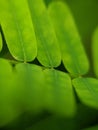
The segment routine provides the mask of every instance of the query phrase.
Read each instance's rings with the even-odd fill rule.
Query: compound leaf
[[[77,94],[79,98],[84,104],[94,108],[98,109],[98,80],[93,78],[77,78],[73,80],[73,84],[77,93]]]
[[[36,40],[35,35],[31,18],[28,6],[26,0],[19,0],[21,1],[15,0],[2,0],[4,1],[0,1],[0,12],[1,24],[4,34],[9,50],[13,57],[18,60],[23,61],[31,61],[36,57],[37,53]]]
[[[56,33],[57,37],[59,41],[62,54],[62,59],[64,64],[66,68],[71,74],[73,76],[77,76],[85,74],[88,71],[89,67],[88,59],[87,58],[84,49],[82,45],[81,40],[75,25],[74,20],[69,9],[67,5],[62,2],[52,2],[49,7],[48,11],[52,19]]]
[[[32,19],[35,29],[36,37],[37,37],[38,49],[38,53],[37,57],[40,63],[45,66],[48,67],[55,67],[59,66],[61,60],[61,56],[59,47],[57,39],[55,33],[54,29],[52,25],[51,20],[49,16],[45,6],[43,0],[28,0],[28,3],[30,8]]]
[[[73,93],[73,90],[71,84],[71,80],[68,74],[61,72],[58,71],[53,69],[48,69],[44,70],[44,71],[46,82],[45,93],[44,91],[45,96],[44,101],[45,99],[45,107],[50,110],[50,111],[62,116],[66,117],[70,117],[74,115],[75,113],[75,101]]]

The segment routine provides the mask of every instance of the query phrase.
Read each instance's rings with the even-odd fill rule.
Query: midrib
[[[24,42],[22,34],[20,30],[19,23],[17,17],[17,13],[14,12],[16,12],[14,4],[9,0],[10,4],[9,5],[10,9],[9,9],[12,15],[14,22],[15,23],[18,34],[20,43],[20,48],[21,46],[22,55],[25,63],[26,61],[26,57],[24,45]]]
[[[32,2],[31,3],[29,3],[29,5],[31,12],[34,16],[32,17],[32,21],[34,25],[34,28],[35,28],[35,33],[39,40],[43,41],[41,42],[44,49],[44,52],[45,52],[47,58],[48,58],[49,63],[50,67],[53,67],[53,60],[50,52],[49,52],[49,49],[47,44],[47,41],[45,40],[45,38],[42,39],[42,34],[40,32],[42,32],[43,31],[43,25],[41,29],[41,25],[39,21],[40,21],[40,17],[37,16],[35,12],[37,12],[36,9],[33,9],[35,7],[31,6],[32,5]],[[39,27],[37,25],[39,25]],[[40,43],[37,43],[40,44]],[[34,19],[36,19],[34,20]],[[38,23],[36,24],[36,23]],[[37,22],[36,22],[37,21]],[[38,36],[39,35],[39,36]],[[39,42],[39,41],[38,41]]]

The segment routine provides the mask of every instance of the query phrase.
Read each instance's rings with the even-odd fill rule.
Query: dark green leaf
[[[94,108],[98,109],[98,80],[93,78],[77,78],[73,80],[73,84],[77,93],[77,94],[79,98],[84,104]]]
[[[4,34],[8,47],[13,57],[18,60],[23,61],[31,61],[35,58],[37,54],[36,41],[33,27],[31,17],[29,12],[29,8],[28,8],[26,0],[19,0],[21,1],[15,0],[1,0],[0,3],[0,12],[1,24]]]
[[[88,59],[87,58],[84,49],[82,45],[81,40],[75,25],[74,20],[72,16],[68,6],[62,2],[53,2],[51,3],[48,10],[53,22],[57,36],[58,39],[60,44],[62,55],[62,59],[64,64],[66,68],[73,76],[77,76],[85,74],[88,71],[89,67]]]
[[[59,66],[61,60],[61,56],[59,48],[57,39],[55,33],[55,32],[52,25],[50,17],[49,18],[48,13],[44,4],[43,0],[28,0],[29,5],[31,12],[32,20],[35,28],[36,38],[37,36],[38,50],[38,55],[37,57],[40,63],[45,66],[48,67],[55,67]]]
[[[45,96],[44,101],[45,99],[45,105],[46,109],[49,109],[50,111],[62,116],[66,117],[70,117],[74,115],[75,113],[75,101],[73,91],[71,84],[71,80],[68,74],[52,69],[48,69],[44,70],[44,71],[46,82],[46,84],[44,92]]]

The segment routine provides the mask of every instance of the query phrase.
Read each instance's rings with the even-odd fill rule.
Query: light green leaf
[[[0,32],[0,52],[2,49],[2,37]]]
[[[15,73],[17,78],[16,79],[16,87],[14,91],[15,95],[16,95],[17,101],[20,107],[22,103],[23,106],[25,107],[21,109],[23,110],[26,110],[33,113],[34,114],[35,114],[41,111],[42,110],[43,102],[42,103],[43,97],[43,92],[44,80],[44,76],[42,70],[42,68],[36,65],[26,64],[24,64],[20,63],[22,64],[17,64],[16,67],[16,73]],[[16,94],[16,93],[18,93],[18,99]]]
[[[95,33],[94,31],[92,42],[93,42],[92,45],[92,51],[93,59],[94,71],[97,77],[98,77],[98,28],[96,28]]]
[[[82,130],[98,130],[98,126],[95,126],[88,128]]]
[[[35,29],[36,37],[37,37],[38,49],[38,55],[37,57],[40,63],[45,66],[48,67],[55,67],[59,66],[61,60],[61,56],[58,43],[55,33],[54,29],[52,25],[51,20],[49,16],[45,6],[43,0],[28,0],[29,5],[31,13],[32,19]]]
[[[31,61],[36,57],[37,53],[36,41],[35,37],[34,30],[32,23],[31,17],[30,15],[29,8],[28,8],[26,0],[19,0],[21,1],[15,0],[1,0],[0,3],[0,12],[1,24],[4,34],[8,47],[10,51],[10,52],[15,59],[22,61]]]
[[[12,96],[11,92],[12,94],[12,89],[14,85],[13,82],[14,84],[14,77],[12,73],[12,69],[11,66],[8,61],[4,60],[5,59],[0,59],[0,126],[2,126],[6,125],[12,121],[18,116],[19,116],[20,113],[18,113],[17,108],[16,109],[13,103],[12,104],[13,100],[12,102],[13,99]]]
[[[75,101],[73,93],[73,90],[71,84],[71,80],[68,74],[52,69],[48,69],[44,70],[44,71],[46,82],[46,86],[44,92],[45,96],[44,101],[45,99],[45,105],[46,109],[49,109],[50,111],[55,113],[61,116],[66,117],[70,117],[74,115],[75,113]]]
[[[87,58],[84,49],[82,45],[81,40],[75,25],[74,20],[71,14],[70,10],[68,6],[62,2],[52,2],[49,7],[48,11],[52,19],[59,42],[62,54],[62,59],[64,64],[66,68],[73,76],[77,76],[85,74],[88,71],[89,67],[88,59]]]
[[[79,98],[85,105],[98,109],[98,80],[93,78],[77,78],[73,80],[73,84],[77,93],[77,94]]]

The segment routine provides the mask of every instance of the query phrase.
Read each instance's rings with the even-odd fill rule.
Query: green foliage
[[[95,108],[98,109],[98,80],[93,78],[78,78],[73,80],[73,84],[78,95],[80,99],[83,103],[87,105]]]
[[[73,93],[72,85],[71,84],[71,80],[68,74],[61,72],[60,72],[56,70],[51,70],[53,69],[47,70],[48,69],[44,70],[45,75],[46,83],[47,84],[44,92],[45,94],[45,105],[47,109],[51,109],[49,110],[64,117],[69,117],[75,115],[75,101]]]
[[[29,111],[33,113],[37,113],[42,109],[43,105],[43,100],[44,84],[44,75],[42,71],[42,68],[36,65],[30,64],[25,63],[24,65],[24,63],[20,63],[15,66],[16,74],[15,72],[16,78],[16,88],[14,88],[14,96],[16,92],[18,93],[17,97],[15,98],[17,98],[17,102],[23,105],[24,106],[26,107],[23,109]]]
[[[10,52],[15,59],[22,61],[32,61],[36,56],[37,51],[35,34],[34,31],[32,23],[31,18],[27,4],[26,0],[16,1],[18,0],[8,0],[10,1],[5,0],[4,1],[0,1],[0,14],[1,24],[6,41]],[[24,8],[21,8],[22,5],[24,5]]]
[[[78,31],[75,20],[74,21],[73,13],[70,8],[66,2],[56,1],[52,2],[48,0],[46,0],[47,6],[44,0],[4,0],[0,2],[0,129],[9,130],[48,130],[77,130],[81,129],[94,130],[98,129],[98,126],[90,127],[93,125],[97,125],[98,116],[98,61],[98,50],[97,52],[98,44],[98,29],[96,28],[93,34],[92,39],[92,58],[94,69],[94,73],[96,74],[91,76],[88,72],[89,68],[89,60],[85,51],[85,49]]]
[[[56,32],[59,42],[61,50],[62,58],[64,64],[66,68],[73,76],[77,76],[82,75],[86,73],[87,73],[89,66],[87,58],[82,45],[81,42],[80,37],[75,26],[75,24],[71,14],[68,7],[64,3],[60,2],[55,2],[51,4],[50,3],[49,10],[49,14],[50,14],[53,21]],[[85,61],[83,62],[81,64],[81,61]]]
[[[59,66],[61,60],[61,56],[59,47],[57,41],[57,40],[54,29],[52,25],[52,22],[49,16],[45,6],[42,0],[28,0],[29,5],[30,7],[32,19],[33,25],[34,23],[36,37],[37,39],[38,47],[37,45],[38,49],[38,53],[37,57],[40,63],[45,66],[48,67],[55,67]]]
[[[11,66],[8,61],[4,60],[5,59],[0,59],[0,126],[6,125],[6,124],[10,122],[15,118],[16,118],[19,113],[18,113],[16,109],[17,109],[14,105],[12,94],[13,92],[12,93],[12,88],[13,88],[15,83],[14,81],[14,77]]]

